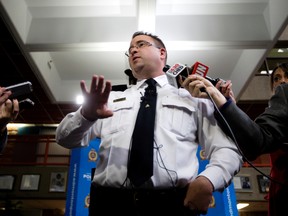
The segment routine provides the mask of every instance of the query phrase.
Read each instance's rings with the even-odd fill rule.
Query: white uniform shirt
[[[202,147],[209,162],[204,171],[199,174],[208,178],[213,185],[215,190],[221,190],[229,185],[233,176],[239,171],[242,166],[242,159],[235,145],[222,131],[219,127],[214,117],[214,107],[210,100],[206,99],[201,99],[192,97],[189,92],[182,88],[178,89],[170,85],[167,80],[166,75],[155,78],[157,85],[157,101],[154,142],[154,169],[152,180],[154,187],[161,188],[169,188],[175,185],[181,187],[185,185],[197,177],[199,165],[196,153],[199,145]],[[97,166],[93,180],[95,184],[104,186],[121,187],[125,181],[127,176],[127,167],[132,135],[140,103],[140,99],[147,85],[143,79],[123,92],[111,92],[108,104],[109,109],[113,110],[113,116],[105,119],[100,119],[94,122],[86,120],[80,113],[81,108],[75,112],[68,114],[57,127],[56,136],[56,142],[67,148],[72,148],[89,145],[89,140],[99,137],[101,141],[99,152],[100,159]]]

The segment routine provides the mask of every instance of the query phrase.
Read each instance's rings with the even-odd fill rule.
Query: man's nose
[[[133,47],[130,52],[130,54],[131,56],[138,52],[138,47]]]

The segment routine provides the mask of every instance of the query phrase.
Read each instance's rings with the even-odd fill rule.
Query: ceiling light
[[[244,208],[250,205],[248,204],[250,203],[238,203],[237,206],[238,211],[239,210]]]
[[[263,70],[259,72],[261,73],[259,74],[266,75],[267,75],[267,70]],[[269,75],[273,73],[271,72],[274,70],[270,70],[268,71]]]

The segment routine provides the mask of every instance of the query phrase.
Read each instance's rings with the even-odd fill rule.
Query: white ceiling
[[[52,100],[57,103],[68,102],[74,102],[76,95],[80,93],[80,80],[86,80],[88,85],[93,74],[104,75],[106,79],[111,80],[113,85],[128,84],[128,78],[123,71],[129,67],[127,58],[124,54],[129,45],[132,34],[139,29],[157,34],[165,42],[168,52],[168,64],[181,63],[191,65],[199,61],[209,66],[209,76],[215,78],[219,77],[232,80],[234,92],[237,98],[241,95],[268,53],[273,47],[282,33],[282,40],[288,38],[287,30],[283,33],[288,21],[287,11],[288,7],[288,0],[167,0],[50,0],[0,0],[0,8],[12,30],[15,37],[35,72],[50,95]]]

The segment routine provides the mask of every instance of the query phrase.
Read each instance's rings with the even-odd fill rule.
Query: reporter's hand
[[[209,206],[212,200],[213,190],[213,186],[211,182],[205,177],[203,176],[199,176],[193,181],[189,183],[188,192],[187,190],[186,196],[184,200],[184,206],[188,207],[189,209],[198,214],[202,214],[206,215],[208,211]]]
[[[6,102],[9,97],[12,93],[11,91],[6,91],[5,87],[0,87],[0,105],[1,105]]]
[[[9,123],[15,120],[17,117],[19,113],[19,104],[17,99],[13,99],[12,102],[10,99],[6,99],[6,101],[0,105],[0,130],[3,132],[5,129],[8,123]]]
[[[107,108],[107,104],[109,95],[112,87],[110,81],[106,81],[104,84],[104,77],[95,75],[92,78],[90,87],[90,91],[88,91],[86,86],[85,81],[82,80],[80,83],[81,88],[84,99],[84,102],[82,106],[81,112],[84,117],[88,120],[93,121],[104,118],[111,117],[113,114],[113,112]]]
[[[189,75],[184,81],[180,80],[180,82],[181,86],[187,90],[193,97],[202,98],[209,98],[207,93],[211,94],[210,95],[213,99],[214,100],[217,107],[221,107],[227,100],[223,94],[209,81],[203,77],[195,75]],[[205,89],[205,91],[201,91],[201,89]]]
[[[231,80],[227,80],[226,82],[220,81],[216,84],[216,88],[227,98],[231,98],[231,99],[235,104],[236,102],[233,91],[232,90],[232,84]]]

